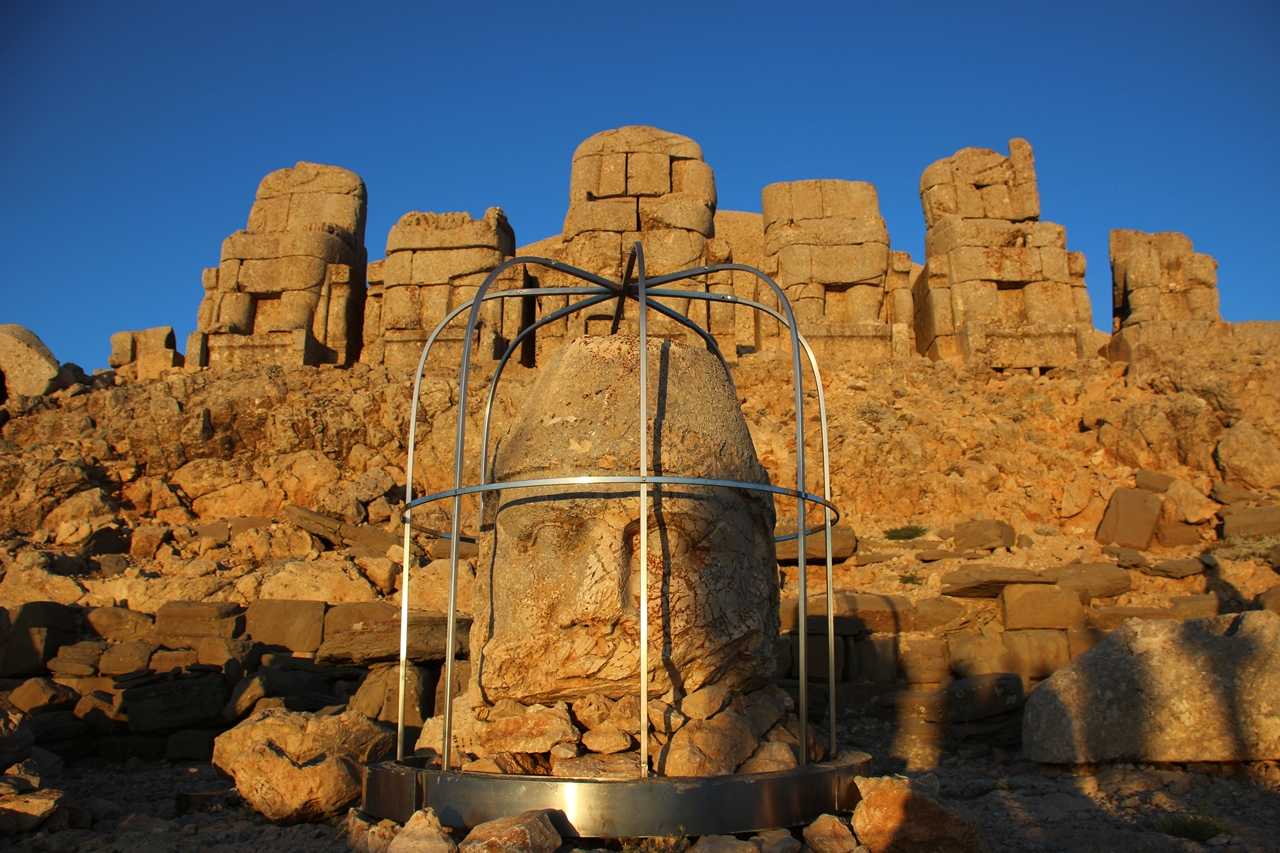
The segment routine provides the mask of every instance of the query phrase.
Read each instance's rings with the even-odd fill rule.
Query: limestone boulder
[[[293,712],[282,709],[268,709],[254,714],[237,726],[220,735],[214,742],[213,764],[224,772],[230,773],[239,755],[257,743],[270,740],[281,746],[294,760],[306,762],[322,754],[340,754],[353,756],[360,763],[385,757],[394,747],[394,733],[355,711],[319,718],[305,712]]]
[[[1220,508],[1218,503],[1210,499],[1189,483],[1181,480],[1175,480],[1164,492],[1164,515],[1166,520],[1177,523],[1200,524],[1211,520]]]
[[[529,490],[507,491],[485,505],[488,518],[476,578],[472,655],[479,658],[479,687],[487,702],[503,698],[547,703],[597,693],[616,699],[634,692],[638,676],[639,506],[630,487],[605,486],[569,491],[551,488],[531,502]],[[717,681],[742,693],[763,685],[774,670],[778,627],[778,575],[773,543],[775,520],[772,500],[753,492],[683,486],[678,491],[654,489],[648,527],[650,603],[665,595],[670,611],[650,622],[649,677],[655,696],[671,688],[670,672],[677,672],[688,692]],[[559,349],[540,374],[505,438],[497,445],[496,480],[638,472],[638,412],[632,404],[639,382],[639,339],[626,335],[579,338]],[[675,341],[649,339],[649,398],[653,411],[650,469],[668,474],[767,483],[734,391],[719,361],[704,350]]]
[[[307,822],[326,819],[338,813],[361,794],[361,770],[349,756],[321,754],[309,760],[301,761],[293,757],[274,741],[269,740],[254,745],[239,755],[230,770],[240,796],[259,813],[271,820],[283,823]]]
[[[858,842],[849,826],[848,821],[831,814],[825,814],[803,829],[803,835],[805,842],[814,853],[852,853],[858,847]]]
[[[242,797],[255,809],[273,821],[287,823],[325,819],[338,813],[361,793],[361,763],[386,757],[394,742],[394,734],[355,711],[324,717],[273,709],[258,713],[214,740],[213,764],[232,776]]]
[[[349,810],[344,824],[348,848],[356,853],[385,853],[402,828],[394,822],[386,819],[379,821],[354,807]]]
[[[505,717],[491,722],[480,729],[480,742],[489,753],[541,753],[548,752],[557,744],[578,741],[580,734],[572,722],[566,709],[533,706],[524,715]]]
[[[431,808],[417,810],[387,848],[387,853],[456,853],[457,844]]]
[[[692,720],[673,735],[658,757],[659,771],[668,776],[713,776],[730,774],[755,753],[758,744],[748,719],[732,709],[727,709],[708,720]]]
[[[1023,725],[1024,754],[1035,761],[1074,764],[1117,761],[1183,762],[1256,761],[1280,759],[1280,718],[1274,710],[1280,706],[1280,615],[1264,610],[1185,621],[1128,619],[1108,637],[1053,674],[1028,696]]]
[[[853,813],[852,826],[858,840],[874,853],[977,853],[990,850],[980,824],[962,813],[954,804],[946,803],[922,787],[902,777],[860,778],[856,780],[862,797]]]
[[[30,753],[35,737],[25,715],[13,709],[0,709],[0,765],[6,768],[26,758]]]
[[[995,520],[980,520],[958,524],[954,529],[954,543],[956,550],[962,551],[973,550],[987,550],[1003,547],[1012,547],[1015,543],[1017,535],[1013,527],[1006,522]]]
[[[1260,430],[1249,421],[1241,420],[1231,427],[1219,442],[1215,454],[1216,460],[1228,482],[1234,485],[1263,490],[1280,485],[1280,442]]]
[[[552,824],[548,812],[543,809],[524,812],[513,816],[482,823],[474,827],[459,847],[460,853],[553,853],[561,844],[561,838]]]
[[[44,343],[32,332],[24,327],[14,324],[0,324],[0,373],[3,377],[3,384],[8,395],[40,396],[56,390],[60,364]]]
[[[375,601],[378,597],[372,585],[366,580],[353,563],[345,560],[318,560],[314,562],[298,562],[286,564],[283,570],[273,575],[263,582],[258,596],[263,599],[305,600],[318,601],[333,605],[352,602]]]

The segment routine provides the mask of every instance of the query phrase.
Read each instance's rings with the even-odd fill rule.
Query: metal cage
[[[375,815],[405,821],[419,806],[432,805],[440,815],[469,825],[529,808],[553,807],[562,836],[637,836],[736,832],[797,823],[835,809],[850,809],[857,799],[852,776],[866,772],[869,756],[851,752],[828,762],[808,766],[807,537],[823,530],[826,547],[826,617],[831,756],[839,756],[835,731],[836,708],[831,526],[840,518],[831,496],[827,417],[822,378],[814,353],[798,329],[792,309],[781,288],[760,270],[741,264],[706,265],[648,279],[642,245],[636,242],[619,283],[551,259],[519,256],[506,261],[489,274],[473,299],[448,312],[425,343],[414,377],[403,519],[405,560],[401,594],[399,709],[396,761],[372,766],[366,772],[365,807]],[[649,606],[647,536],[639,536],[639,706],[641,779],[621,781],[469,773],[452,769],[453,651],[456,640],[456,599],[463,496],[476,495],[482,518],[484,495],[494,491],[589,484],[632,485],[638,491],[640,531],[648,528],[650,486],[714,486],[765,492],[797,499],[797,533],[775,537],[777,542],[797,539],[799,572],[799,686],[800,766],[790,771],[697,779],[649,776],[648,662]],[[754,309],[784,323],[790,340],[796,417],[796,488],[750,482],[650,474],[648,458],[648,310],[652,310],[691,329],[719,359],[731,384],[733,375],[712,334],[660,301],[663,297],[730,303]],[[617,332],[628,299],[637,304],[640,345],[639,378],[639,470],[633,475],[561,477],[492,482],[488,460],[492,408],[504,367],[537,330],[555,321],[611,300],[616,301],[611,331]],[[405,715],[411,562],[411,518],[414,507],[451,500],[451,541],[441,765],[438,769],[405,754]],[[460,365],[453,488],[414,499],[412,495],[419,397],[426,361],[440,334],[462,314],[467,314]],[[484,412],[479,484],[464,487],[466,413],[472,352],[483,302],[544,295],[582,297],[524,327],[506,348],[493,373]],[[756,276],[775,292],[783,311],[735,295],[671,289],[662,286],[720,271],[743,271]],[[802,351],[814,378],[820,417],[823,495],[806,492],[803,368]],[[544,266],[587,283],[581,287],[490,289],[504,271],[518,264]],[[806,507],[810,502],[822,508],[823,523],[807,527]]]

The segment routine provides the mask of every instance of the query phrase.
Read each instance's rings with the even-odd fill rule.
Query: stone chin
[[[502,698],[544,703],[598,694],[617,698],[639,692],[640,523],[636,488],[576,486],[539,490],[507,490],[487,502],[471,648],[479,651],[475,687],[486,704]],[[743,692],[762,686],[772,674],[778,625],[778,580],[773,541],[774,511],[770,495],[722,487],[698,486],[653,489],[648,524],[650,691],[656,698],[673,689],[682,694],[715,682]],[[564,348],[547,367],[497,452],[497,480],[632,472],[638,470],[638,340],[633,337],[583,338]],[[768,483],[722,365],[708,353],[668,341],[650,341],[650,361],[654,470],[677,475]]]

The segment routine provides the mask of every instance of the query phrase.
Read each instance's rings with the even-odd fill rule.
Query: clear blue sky
[[[1177,230],[1218,259],[1222,311],[1227,320],[1280,319],[1280,282],[1272,262],[1280,228],[1280,5],[1274,2],[1048,3],[395,3],[189,2],[76,3],[11,1],[0,4],[0,160],[9,171],[0,191],[0,230],[6,244],[0,277],[0,320],[33,328],[60,358],[88,369],[106,367],[111,332],[172,324],[184,349],[201,295],[200,269],[217,264],[222,238],[245,225],[257,183],[266,172],[307,160],[352,168],[368,184],[370,260],[382,257],[388,228],[406,211],[506,210],[521,245],[558,232],[566,209],[570,154],[591,133],[628,124],[651,124],[698,140],[716,174],[721,208],[760,211],[760,188],[773,181],[831,177],[876,184],[894,247],[922,260],[924,227],[918,196],[918,176],[928,164],[969,145],[1005,150],[1009,137],[1024,136],[1035,146],[1043,218],[1066,225],[1070,249],[1086,252],[1096,326],[1110,330],[1109,229]]]

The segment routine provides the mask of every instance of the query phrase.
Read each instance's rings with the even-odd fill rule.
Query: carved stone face
[[[508,489],[488,502],[477,583],[472,645],[482,699],[549,702],[597,693],[617,698],[639,692],[640,522],[638,487],[576,485],[535,490]],[[718,681],[741,691],[759,686],[771,675],[778,624],[778,586],[773,540],[774,512],[770,496],[723,487],[673,486],[652,490],[648,523],[650,690],[656,697],[677,686],[684,693]],[[627,336],[575,340],[548,365],[497,455],[498,480],[637,472],[638,340]],[[650,355],[654,473],[767,483],[733,393],[718,361],[704,351],[653,340]]]

